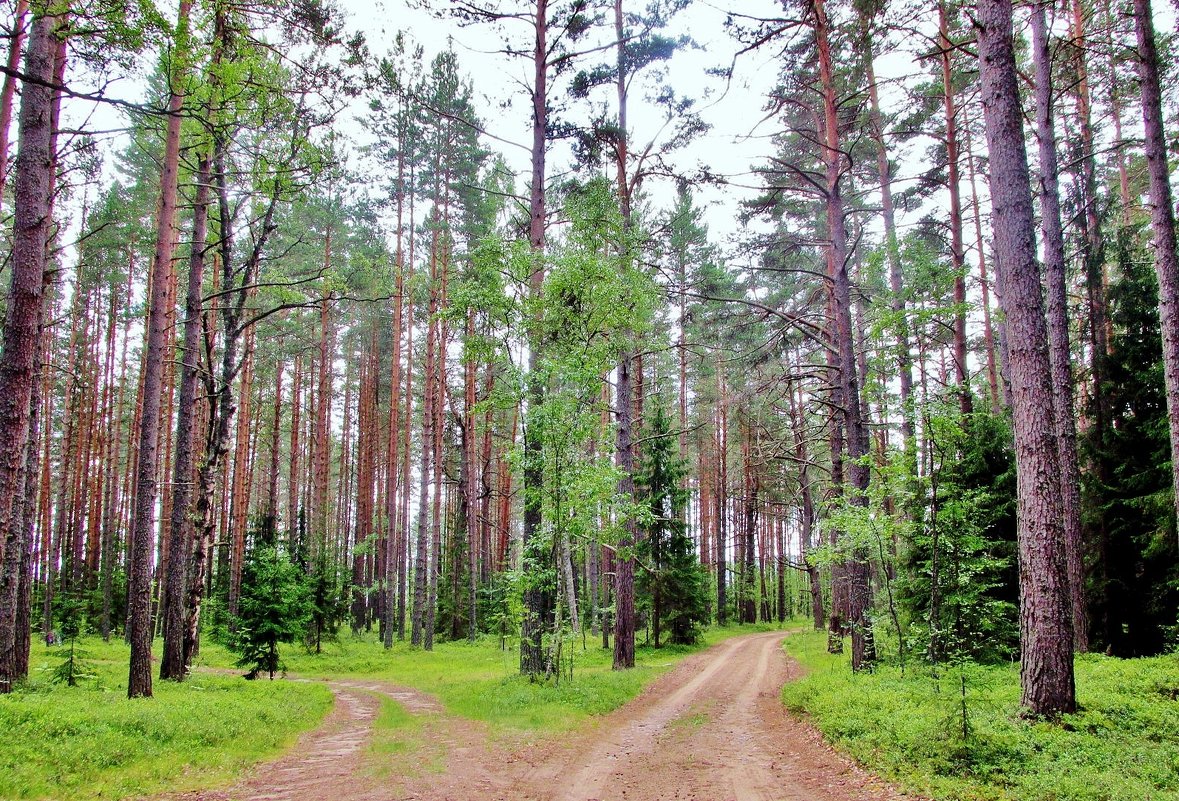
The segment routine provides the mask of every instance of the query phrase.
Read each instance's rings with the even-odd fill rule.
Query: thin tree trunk
[[[942,75],[947,165],[947,186],[950,206],[949,210],[951,271],[954,276],[954,356],[955,376],[959,392],[960,411],[964,415],[972,414],[973,408],[967,362],[965,256],[960,188],[958,121],[953,75],[952,57],[954,45],[949,36],[949,21],[946,1],[942,0],[938,5],[939,21],[939,44]]]
[[[198,409],[197,396],[201,361],[204,266],[211,178],[208,157],[198,164],[193,213],[193,224],[185,314],[173,479],[173,502],[170,523],[170,540],[168,577],[164,595],[165,639],[159,678],[181,680],[184,676],[184,615],[192,537],[191,524],[192,487],[196,461],[196,416]]]
[[[1035,95],[1040,168],[1041,221],[1044,245],[1044,261],[1053,394],[1052,398],[1056,424],[1062,511],[1074,638],[1078,650],[1087,650],[1087,619],[1085,603],[1081,514],[1080,476],[1074,417],[1073,378],[1068,329],[1068,305],[1066,271],[1058,176],[1059,171],[1053,116],[1052,66],[1044,2],[1037,2],[1030,8],[1036,82]]]
[[[15,74],[18,69],[22,53],[28,32],[28,20],[29,4],[28,0],[18,0],[13,19],[13,25],[7,62],[8,71],[5,75],[0,94],[0,209],[3,204],[3,198],[9,177],[8,162],[13,104],[17,79]]]
[[[151,270],[151,294],[146,327],[148,331],[143,364],[143,395],[138,439],[137,486],[131,536],[132,567],[128,585],[131,650],[128,697],[151,696],[151,561],[155,528],[154,511],[157,494],[158,450],[166,352],[169,343],[168,306],[176,234],[175,223],[177,201],[181,111],[184,100],[180,68],[172,67],[177,80],[169,81],[172,85],[161,175],[161,190],[156,219],[155,248]],[[177,32],[182,36],[186,34],[189,2],[182,2],[178,15]]]
[[[641,396],[641,362],[637,361],[629,347],[620,354],[617,370],[617,394],[615,400],[617,423],[616,461],[621,474],[617,492],[624,504],[633,504],[635,497],[635,454],[634,433],[636,421],[636,396]],[[617,571],[615,579],[615,635],[613,665],[614,670],[634,668],[635,629],[634,560],[633,549],[639,538],[638,526],[632,515],[627,513],[619,545]],[[624,33],[623,0],[614,0],[614,20],[616,43],[616,85],[618,108],[618,131],[615,149],[618,190],[624,229],[631,227],[631,201],[627,170],[628,159],[626,42]]]

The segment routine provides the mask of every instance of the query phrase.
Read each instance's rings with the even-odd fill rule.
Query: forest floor
[[[370,678],[325,680],[338,700],[322,726],[304,736],[285,757],[262,765],[228,789],[169,796],[182,801],[341,801],[513,799],[536,801],[643,801],[647,799],[807,801],[885,801],[904,797],[826,745],[818,731],[784,709],[779,695],[784,684],[800,675],[802,670],[782,652],[782,631],[737,636],[685,659],[651,683],[636,699],[609,713],[556,736],[517,731],[509,732],[450,713],[433,695]]]

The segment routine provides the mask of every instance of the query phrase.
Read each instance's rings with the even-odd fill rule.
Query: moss
[[[181,791],[227,783],[246,768],[283,750],[302,732],[319,723],[331,706],[331,692],[321,685],[243,680],[237,677],[197,673],[183,683],[155,682],[153,699],[126,700],[126,645],[96,640],[85,644],[97,669],[97,678],[73,689],[48,682],[52,648],[39,647],[34,654],[31,681],[9,696],[0,696],[0,731],[4,731],[4,746],[0,751],[0,797],[8,801],[31,799],[117,799],[163,791]]]
[[[894,665],[882,665],[872,674],[852,675],[845,656],[827,655],[824,633],[788,637],[786,650],[808,669],[808,676],[783,688],[783,700],[790,709],[806,713],[827,738],[862,764],[915,792],[948,801],[1159,801],[1179,799],[1179,704],[1166,691],[1179,684],[1179,656],[1126,660],[1096,655],[1079,656],[1076,663],[1079,711],[1057,723],[1030,722],[1020,718],[1018,665],[949,667],[935,673],[927,666],[902,672]],[[966,698],[965,733],[963,727],[962,700],[963,684]]]

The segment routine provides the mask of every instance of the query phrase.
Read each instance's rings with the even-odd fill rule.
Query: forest
[[[0,106],[0,713],[0,799],[172,798],[213,788],[215,798],[470,798],[1179,799],[1179,258],[1170,156],[1179,156],[1179,22],[1174,8],[1130,0],[395,0],[3,0]]]

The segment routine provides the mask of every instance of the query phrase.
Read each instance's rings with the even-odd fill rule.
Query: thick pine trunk
[[[852,504],[863,506],[867,503],[866,492],[870,476],[868,466],[861,461],[868,452],[868,437],[862,416],[855,356],[851,315],[851,288],[848,267],[847,237],[841,186],[844,170],[844,158],[839,135],[838,101],[828,32],[829,22],[822,0],[817,0],[813,7],[824,115],[826,183],[825,188],[828,235],[830,239],[828,263],[830,274],[833,343],[836,349],[838,378],[847,451],[846,471],[850,480]],[[869,618],[871,604],[870,567],[865,549],[856,547],[843,566],[847,579],[848,614],[852,637],[852,670],[865,669],[874,658]]]
[[[1035,228],[1013,42],[1011,0],[979,0],[977,12],[981,91],[989,152],[993,227],[1003,308],[1009,329],[1009,358],[1017,471],[1022,703],[1032,714],[1052,716],[1075,710],[1072,624],[1060,496],[1059,465],[1053,405],[1049,343],[1036,257]]]

